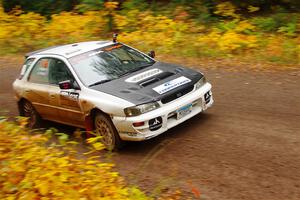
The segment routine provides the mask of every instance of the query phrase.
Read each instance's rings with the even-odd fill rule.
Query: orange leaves
[[[201,194],[200,190],[196,187],[194,185],[191,181],[187,181],[187,183],[191,191],[196,199],[200,199]]]

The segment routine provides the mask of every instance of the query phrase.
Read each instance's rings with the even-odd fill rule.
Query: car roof
[[[93,50],[106,46],[113,44],[115,44],[111,41],[90,41],[88,42],[82,42],[64,45],[50,47],[27,53],[25,56],[27,58],[31,56],[38,55],[59,55],[68,58],[87,52]]]

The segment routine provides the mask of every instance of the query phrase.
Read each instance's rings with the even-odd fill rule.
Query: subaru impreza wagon
[[[198,71],[173,64],[164,63],[155,60],[153,51],[148,55],[120,42],[112,41],[92,41],[53,47],[29,53],[23,66],[19,77],[13,84],[19,110],[21,116],[29,117],[29,126],[33,128],[37,127],[41,119],[53,121],[86,129],[102,136],[102,141],[107,149],[118,149],[123,141],[140,141],[152,138],[185,121],[210,107],[213,103],[211,84],[207,82],[204,75]]]

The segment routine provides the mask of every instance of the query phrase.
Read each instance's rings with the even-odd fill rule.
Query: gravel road
[[[213,92],[215,100],[214,106],[206,112],[199,115],[158,137],[145,142],[129,143],[119,152],[115,153],[112,159],[116,163],[117,168],[130,184],[135,184],[148,192],[154,193],[160,189],[166,190],[181,187],[185,195],[191,194],[196,198],[200,192],[200,199],[219,200],[263,199],[268,200],[300,200],[300,73],[296,71],[290,72],[263,72],[239,71],[233,72],[222,69],[203,69],[208,79],[213,85]],[[0,59],[0,109],[8,111],[8,115],[13,116],[17,114],[11,84],[19,72],[20,61],[11,61],[4,59]],[[60,124],[55,124],[60,128]]]

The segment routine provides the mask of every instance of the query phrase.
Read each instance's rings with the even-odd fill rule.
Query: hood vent
[[[156,76],[143,81],[139,83],[138,84],[143,87],[145,87],[159,81],[171,76],[175,74],[174,73],[168,72],[164,72],[162,73],[161,73]]]

